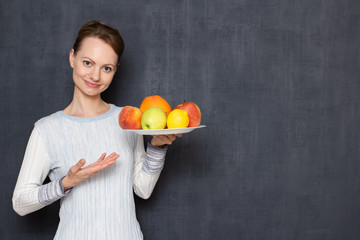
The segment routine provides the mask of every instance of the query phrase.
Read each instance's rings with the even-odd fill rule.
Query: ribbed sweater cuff
[[[44,205],[49,205],[54,202],[65,196],[71,192],[71,188],[65,192],[61,182],[63,178],[60,179],[56,181],[53,181],[40,187],[38,193],[38,197],[39,203],[43,204]]]
[[[168,147],[168,146],[163,147],[165,148],[159,148],[155,147],[149,143],[148,142],[147,148],[145,161],[144,161],[142,169],[147,173],[151,175],[155,175],[159,173],[160,173],[164,166],[165,157]]]

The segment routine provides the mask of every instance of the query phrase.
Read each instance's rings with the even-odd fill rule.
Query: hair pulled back
[[[119,60],[122,55],[124,50],[124,42],[118,30],[111,26],[100,20],[94,20],[84,24],[79,30],[76,40],[73,46],[74,52],[75,54],[80,50],[82,41],[88,37],[94,37],[102,40],[106,43],[110,45],[118,56]]]

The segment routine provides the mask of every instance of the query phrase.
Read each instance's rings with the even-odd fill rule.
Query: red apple
[[[189,119],[189,123],[188,127],[196,127],[200,125],[201,119],[201,112],[199,108],[195,103],[187,101],[186,103],[186,101],[183,103],[178,105],[173,109],[181,109],[187,112],[188,114]]]
[[[141,129],[141,124],[142,112],[139,108],[130,106],[124,106],[119,115],[119,125],[124,129]]]

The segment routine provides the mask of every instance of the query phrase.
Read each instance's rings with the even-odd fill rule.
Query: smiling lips
[[[85,80],[84,80],[87,85],[92,88],[96,88],[100,85],[92,83],[91,83]]]

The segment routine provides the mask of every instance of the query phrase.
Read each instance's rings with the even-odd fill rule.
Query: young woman
[[[121,108],[103,101],[101,95],[109,86],[117,69],[119,60],[123,52],[124,44],[118,31],[101,21],[91,21],[82,26],[69,56],[70,65],[73,69],[74,92],[72,102],[63,110],[41,119],[36,122],[28,143],[22,165],[12,199],[14,210],[22,216],[40,209],[56,201],[61,199],[60,216],[60,222],[54,239],[143,239],[142,233],[136,218],[133,191],[139,196],[145,199],[149,198],[163,168],[167,146],[175,140],[176,135],[153,136],[145,151],[142,137],[122,130],[118,124],[118,116]],[[42,184],[47,176],[51,179],[50,183]]]

